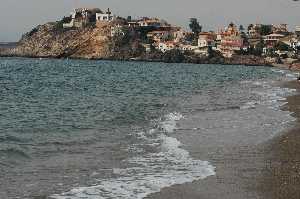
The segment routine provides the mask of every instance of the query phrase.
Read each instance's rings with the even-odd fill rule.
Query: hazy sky
[[[296,2],[292,0],[105,0],[14,0],[0,0],[0,41],[17,41],[23,33],[28,31],[37,25],[45,23],[49,21],[56,21],[65,15],[69,15],[70,11],[75,7],[98,7],[103,10],[110,7],[113,12],[120,16],[151,16],[163,18],[167,20],[171,23],[187,27],[189,17],[197,17],[202,25],[203,24],[205,30],[216,29],[221,28],[232,21],[237,24],[244,24],[245,26],[250,23],[288,23],[290,29],[294,29],[294,25],[300,25],[300,1]]]

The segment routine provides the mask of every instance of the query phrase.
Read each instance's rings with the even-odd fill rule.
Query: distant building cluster
[[[96,8],[92,9],[84,8],[78,8],[73,11],[68,19],[68,22],[64,23],[63,26],[65,28],[81,28],[86,26],[92,23],[94,23],[98,21],[105,21],[109,22],[115,20],[116,18],[116,16],[112,14],[110,10],[109,9],[105,12],[102,12],[100,9]]]
[[[300,26],[295,27],[295,32],[289,32],[287,24],[270,25],[258,24],[250,24],[246,29],[242,26],[238,26],[233,23],[231,23],[226,27],[217,31],[210,31],[206,32],[202,31],[196,33],[187,31],[180,27],[172,25],[161,19],[155,18],[142,17],[138,19],[133,19],[129,16],[127,19],[115,16],[109,9],[105,12],[98,9],[79,8],[73,11],[67,21],[63,24],[63,28],[81,28],[92,23],[111,23],[111,37],[117,36],[126,34],[124,30],[129,30],[135,32],[143,33],[145,38],[141,42],[147,52],[153,50],[157,50],[164,53],[168,51],[176,49],[184,52],[186,51],[201,55],[208,56],[210,52],[214,51],[221,54],[225,57],[231,57],[235,54],[279,55],[278,56],[294,57],[298,55],[300,50]]]

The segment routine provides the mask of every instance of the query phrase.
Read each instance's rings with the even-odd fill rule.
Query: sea
[[[247,143],[258,144],[271,139],[290,126],[295,119],[291,113],[281,108],[286,104],[286,97],[295,94],[296,90],[281,86],[281,82],[295,80],[299,74],[280,69],[259,66],[219,65],[202,65],[175,63],[164,63],[54,59],[0,58],[0,199],[7,199],[131,199],[142,199],[167,187],[204,180],[217,174],[218,168],[206,156],[196,157],[189,152],[190,142],[183,142],[185,136],[197,135],[208,154],[210,148],[222,148],[223,144],[242,143],[247,137]]]

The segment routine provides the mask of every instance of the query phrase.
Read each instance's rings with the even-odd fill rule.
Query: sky
[[[0,0],[0,42],[13,41],[18,41],[23,34],[29,31],[37,25],[52,21],[56,21],[65,16],[69,15],[73,8],[78,7],[86,7],[90,8],[95,7],[105,10],[109,7],[116,15],[125,17],[130,15],[134,17],[149,16],[156,17],[164,19],[173,24],[188,28],[189,18],[193,17],[198,18],[199,22],[203,25],[204,30],[216,30],[223,27],[231,22],[244,25],[246,28],[249,23],[261,23],[270,24],[285,23],[289,24],[289,29],[293,30],[296,25],[300,25],[300,1],[286,0],[105,0],[13,0]]]

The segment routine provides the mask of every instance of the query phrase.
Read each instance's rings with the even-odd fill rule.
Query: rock
[[[294,63],[290,65],[290,69],[295,70],[300,70],[300,62],[296,63]]]
[[[97,27],[90,27],[79,29],[68,29],[68,30],[57,27],[58,23],[49,23],[37,27],[30,32],[24,35],[20,41],[18,46],[14,48],[7,50],[4,53],[2,50],[2,55],[9,55],[25,57],[46,57],[61,58],[65,57],[76,58],[107,58],[111,56],[109,48],[110,40],[108,33],[110,30],[109,24],[101,26],[101,28]]]
[[[231,64],[248,65],[269,65],[269,62],[268,62],[262,57],[251,55],[234,55],[230,58],[228,58],[223,61],[227,64]]]

